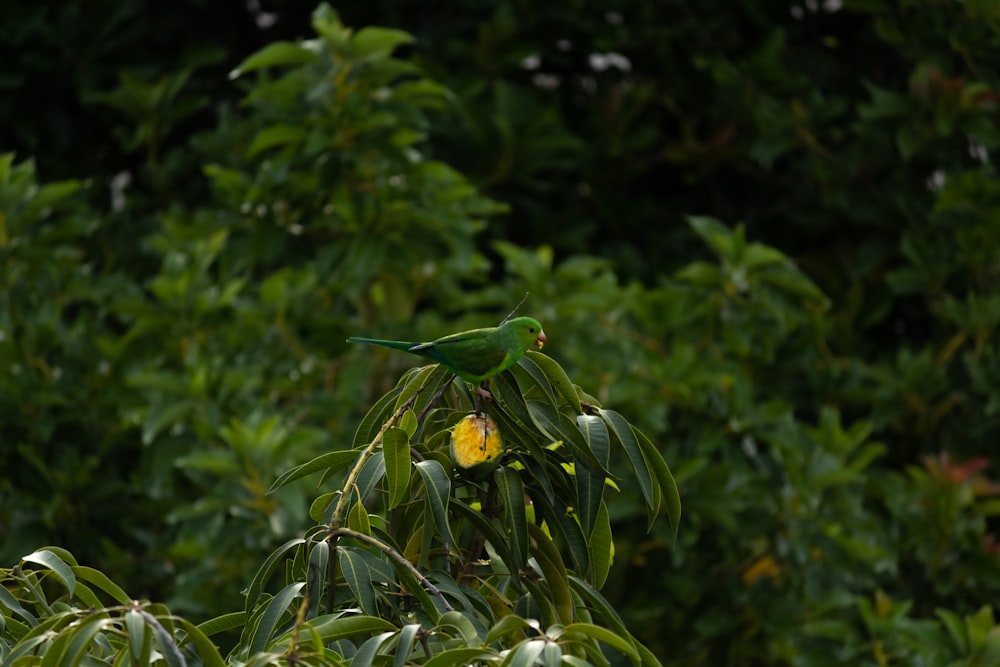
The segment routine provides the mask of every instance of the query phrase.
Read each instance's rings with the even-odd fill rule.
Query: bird
[[[475,329],[452,334],[427,342],[411,342],[358,337],[347,338],[347,342],[378,345],[400,350],[435,361],[460,378],[474,384],[481,384],[514,365],[534,345],[541,351],[547,339],[540,323],[531,317],[517,317],[507,320],[497,327]]]

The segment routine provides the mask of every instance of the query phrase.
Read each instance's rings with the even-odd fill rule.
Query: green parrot
[[[497,327],[476,329],[448,335],[433,341],[421,343],[352,337],[346,341],[379,345],[405,351],[437,362],[459,377],[469,382],[480,384],[514,365],[533,344],[542,350],[546,337],[539,322],[531,317],[518,317],[509,320]]]

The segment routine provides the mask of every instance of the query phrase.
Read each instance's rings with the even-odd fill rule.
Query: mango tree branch
[[[361,453],[351,470],[341,490],[337,504],[332,514],[329,524],[330,530],[336,530],[339,526],[341,518],[346,507],[347,501],[364,465],[380,444],[384,435],[402,416],[414,403],[427,384],[426,382],[398,408],[382,426],[377,434]]]
[[[390,546],[374,537],[346,528],[333,528],[329,534],[329,538],[334,539],[340,536],[347,537],[372,546],[407,569],[428,591],[439,599],[447,611],[453,611],[454,609],[447,600],[439,589],[431,582],[406,558]]]

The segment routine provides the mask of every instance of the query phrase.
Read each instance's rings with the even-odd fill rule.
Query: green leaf
[[[634,644],[629,637],[624,637],[606,628],[596,625],[588,623],[574,623],[566,626],[563,630],[563,635],[569,635],[580,634],[602,642],[624,653],[635,661],[638,661],[639,655]]]
[[[575,387],[561,366],[553,359],[542,353],[528,350],[525,354],[525,358],[539,367],[547,379],[566,400],[578,415],[583,412],[581,403]]]
[[[370,667],[374,664],[375,658],[384,644],[396,634],[392,632],[385,632],[370,638],[363,643],[351,660],[351,667]]]
[[[534,635],[538,633],[537,621],[530,622],[514,614],[510,614],[501,619],[491,627],[484,641],[487,644],[491,644],[517,631],[529,631],[526,633]]]
[[[461,647],[447,650],[436,655],[425,663],[423,663],[424,667],[463,667],[481,661],[489,661],[493,658],[499,657],[496,653],[484,648],[471,648]]]
[[[546,667],[560,667],[562,656],[562,651],[560,645],[555,642],[547,642],[543,650],[541,658],[542,660],[542,664]]]
[[[611,567],[614,548],[612,532],[610,524],[610,518],[606,504],[602,500],[600,504],[595,527],[590,537],[590,550],[592,573],[592,580],[596,588],[602,588],[606,580]]]
[[[220,654],[218,649],[215,645],[201,629],[204,624],[196,626],[192,623],[184,618],[176,618],[177,622],[186,633],[182,645],[192,643],[195,647],[204,667],[225,667],[225,662]]]
[[[187,667],[186,662],[174,638],[171,634],[161,623],[157,618],[150,613],[144,611],[141,612],[146,623],[153,629],[153,633],[156,638],[159,651],[166,661],[169,667]]]
[[[233,78],[254,70],[266,67],[281,66],[290,66],[301,65],[313,61],[317,55],[314,51],[288,41],[281,41],[272,43],[245,59],[230,76]]]
[[[126,612],[124,620],[127,633],[129,637],[129,646],[134,659],[138,660],[146,649],[146,645],[147,639],[151,639],[151,632],[147,635],[147,628],[143,617],[141,613],[134,609],[131,609]]]
[[[691,227],[702,239],[709,246],[723,259],[731,263],[735,264],[739,258],[735,255],[739,244],[734,242],[734,233],[727,227],[717,220],[709,217],[689,216],[687,221]]]
[[[397,46],[414,42],[413,36],[401,30],[371,26],[359,30],[353,37],[350,43],[352,55],[360,59],[377,59],[389,56]]]
[[[366,535],[371,535],[371,528],[369,515],[363,503],[360,499],[353,504],[348,514],[348,527],[353,530]]]
[[[404,412],[399,422],[399,427],[406,433],[409,438],[412,438],[418,427],[418,423],[416,415],[414,411],[411,409]]]
[[[50,570],[63,585],[67,590],[70,596],[74,595],[76,584],[76,578],[72,571],[71,567],[54,553],[47,549],[41,549],[23,557],[23,561],[31,562],[42,566]]]
[[[387,620],[371,616],[351,616],[332,619],[327,619],[311,622],[312,626],[325,643],[329,643],[336,640],[361,634],[367,634],[375,632],[395,631],[396,627]]]
[[[573,613],[573,602],[564,565],[558,550],[549,537],[541,527],[535,524],[529,524],[528,528],[531,534],[532,554],[541,569],[541,573],[548,586],[551,599],[559,623],[564,624],[570,623],[574,620]]]
[[[360,423],[355,433],[352,449],[357,450],[364,449],[370,444],[385,422],[394,412],[396,400],[403,388],[402,381],[394,389],[382,396],[368,412]]]
[[[499,467],[494,474],[494,480],[504,512],[506,535],[513,561],[508,564],[511,569],[517,571],[523,570],[526,566],[528,554],[528,530],[525,509],[525,497],[523,485],[518,471],[507,467]]]
[[[427,493],[427,497],[433,520],[438,532],[449,547],[456,550],[458,549],[450,528],[447,511],[451,490],[451,482],[446,472],[440,463],[432,459],[416,462],[415,466],[423,480]]]
[[[449,611],[441,615],[436,624],[437,628],[451,627],[457,629],[462,638],[463,645],[467,647],[477,647],[482,646],[482,640],[471,621],[462,612],[456,611]]]
[[[339,563],[344,577],[358,604],[365,613],[373,615],[378,614],[375,592],[373,585],[371,572],[361,555],[350,548],[338,548]]]
[[[372,491],[385,475],[386,468],[385,463],[384,452],[378,451],[368,458],[357,477],[356,484],[360,498],[365,499]]]
[[[297,466],[281,474],[267,491],[268,495],[273,493],[290,482],[320,470],[327,470],[331,472],[336,472],[346,467],[357,459],[360,454],[358,450],[328,452]]]
[[[245,609],[246,615],[250,617],[259,599],[264,587],[275,570],[289,551],[307,542],[302,538],[292,538],[271,553],[255,574],[246,592]]]
[[[412,464],[410,454],[410,445],[407,433],[399,428],[391,428],[386,431],[382,441],[382,448],[385,458],[389,498],[389,510],[397,507],[408,495]]]
[[[6,607],[12,612],[17,614],[23,618],[29,625],[33,627],[37,625],[37,621],[33,615],[22,607],[15,597],[10,592],[5,586],[0,586],[0,604]]]
[[[635,475],[647,507],[648,525],[647,530],[652,529],[652,524],[660,507],[661,493],[658,485],[654,484],[654,480],[641,446],[636,438],[628,421],[618,413],[612,410],[601,409],[598,414],[606,423],[613,438],[623,449]]]
[[[653,473],[662,492],[662,497],[665,504],[668,518],[674,539],[676,539],[681,513],[681,506],[678,489],[668,466],[660,453],[642,432],[632,426],[632,431],[641,448],[643,456]]]
[[[595,474],[585,467],[578,465],[575,469],[575,479],[577,491],[577,503],[582,529],[589,542],[604,495],[606,477]],[[578,415],[576,420],[578,426],[595,458],[606,468],[609,460],[610,440],[607,428],[600,417],[591,415]]]
[[[249,654],[253,655],[267,649],[282,618],[294,616],[294,610],[290,608],[304,586],[305,582],[295,582],[284,587],[271,599],[267,603],[266,607],[249,639]]]
[[[521,386],[530,388],[521,393],[527,394],[531,387],[537,387],[554,409],[558,407],[552,384],[540,367],[533,359],[526,355],[522,357],[514,367],[510,369],[518,380]]]
[[[530,639],[522,642],[513,648],[505,663],[511,667],[534,667],[538,658],[541,654],[547,642],[547,639]]]
[[[519,576],[517,569],[509,566],[514,564],[514,558],[507,540],[497,529],[495,525],[490,521],[478,510],[470,506],[460,499],[452,498],[449,506],[457,510],[473,523],[477,530],[481,531],[502,561],[510,567],[511,575],[516,584]]]
[[[290,144],[299,144],[306,136],[306,129],[301,126],[293,126],[280,124],[265,128],[256,134],[248,150],[247,157],[252,157],[259,153],[272,147]]]
[[[246,623],[247,615],[245,611],[239,611],[226,614],[210,619],[201,623],[196,626],[199,632],[205,636],[209,636],[243,627]]]
[[[586,603],[587,607],[596,612],[601,616],[605,624],[609,626],[613,631],[622,636],[628,636],[629,632],[623,620],[614,608],[597,590],[584,580],[574,575],[569,575],[568,580],[571,586],[583,599]]]
[[[396,653],[394,661],[394,667],[406,667],[408,663],[408,659],[413,650],[414,645],[420,626],[419,624],[407,624],[399,631],[399,640],[396,649]]]
[[[540,401],[530,400],[526,402],[532,420],[539,430],[554,442],[561,441],[571,450],[576,458],[593,472],[608,477],[613,477],[594,455],[575,422],[563,413],[552,410],[550,406]]]
[[[311,604],[310,614],[312,618],[318,614],[321,606],[322,592],[325,588],[327,575],[330,571],[330,542],[324,539],[316,543],[310,551],[307,581],[309,585],[306,593],[310,596]]]
[[[112,597],[117,603],[125,605],[130,604],[131,598],[118,586],[113,582],[102,572],[87,566],[74,565],[70,568],[76,576],[78,580],[86,581],[95,585]]]

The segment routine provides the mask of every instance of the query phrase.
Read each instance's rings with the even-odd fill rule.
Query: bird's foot
[[[489,389],[488,381],[487,381],[476,387],[477,398],[476,403],[476,415],[479,416],[485,412],[484,408],[486,404],[492,401],[492,395]]]

